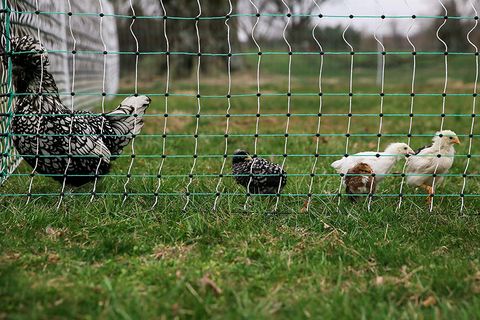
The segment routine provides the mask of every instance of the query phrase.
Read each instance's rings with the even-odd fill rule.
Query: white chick
[[[435,173],[435,187],[443,181],[444,176],[439,176],[437,175],[447,174],[453,163],[455,157],[449,157],[454,155],[455,152],[453,144],[460,144],[460,142],[454,131],[449,130],[445,130],[436,133],[432,140],[434,144],[427,146],[425,146],[415,151],[416,156],[409,158],[407,172],[408,173],[407,180],[408,184],[421,187],[425,189],[429,195],[427,199],[429,205],[431,202],[431,197],[430,195],[435,193],[432,187]],[[447,157],[444,155],[450,155]]]
[[[358,153],[354,155],[350,155],[334,162],[330,165],[339,173],[346,174],[349,169],[360,163],[368,164],[372,169],[376,176],[376,182],[377,184],[385,178],[385,174],[389,174],[396,162],[400,160],[402,156],[415,154],[413,150],[405,143],[392,143],[386,148],[384,152],[379,152],[377,157],[377,152],[370,151]]]

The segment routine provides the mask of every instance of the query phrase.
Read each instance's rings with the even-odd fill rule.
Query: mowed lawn
[[[354,55],[352,110],[348,153],[377,149],[380,116],[383,112],[380,151],[394,141],[406,142],[411,120],[411,147],[415,149],[429,143],[441,126],[456,132],[461,142],[450,175],[438,188],[431,214],[423,191],[404,184],[398,173],[382,182],[368,212],[367,204],[350,205],[342,196],[338,205],[340,178],[329,165],[345,153],[348,121],[350,55],[325,55],[322,83],[320,138],[315,137],[319,123],[319,56],[292,55],[291,95],[288,99],[288,56],[263,54],[260,73],[260,116],[258,126],[257,154],[282,164],[286,144],[285,170],[291,175],[277,205],[277,198],[245,197],[245,190],[235,184],[231,175],[231,157],[224,162],[228,83],[226,71],[200,76],[200,118],[194,117],[198,110],[196,79],[170,79],[165,150],[162,137],[165,118],[165,77],[146,75],[139,78],[139,92],[153,98],[142,134],[135,139],[133,162],[131,145],[113,165],[111,175],[99,181],[96,192],[113,194],[96,196],[90,201],[93,183],[74,190],[77,195],[64,197],[57,212],[61,186],[47,177],[35,176],[32,186],[32,194],[55,194],[50,196],[33,196],[27,205],[26,196],[11,196],[28,193],[31,168],[24,164],[1,186],[0,271],[0,318],[188,318],[197,317],[220,318],[416,318],[476,318],[480,308],[479,221],[479,169],[477,138],[469,139],[474,104],[475,56],[449,55],[445,117],[443,117],[444,55],[417,55],[413,108],[414,118],[410,118],[413,56],[386,56],[384,97],[381,111],[381,85],[376,83],[376,55]],[[258,103],[256,70],[258,56],[248,56],[245,69],[233,72],[228,127],[228,154],[238,147],[254,152]],[[133,93],[133,75],[123,79],[122,93]],[[157,57],[140,57],[140,68],[158,64]],[[124,98],[120,96],[105,103],[105,110],[111,110]],[[196,123],[198,127],[197,154],[192,179],[188,178],[194,164]],[[313,195],[308,214],[303,214],[310,187]],[[405,162],[402,158],[392,171],[401,173]],[[459,215],[464,187],[464,215]],[[291,114],[286,138],[288,104]],[[217,187],[222,196],[214,204]],[[472,156],[466,168],[470,142]],[[400,208],[398,193],[405,194]],[[266,215],[276,209],[283,214]],[[320,156],[315,160],[316,143]],[[156,178],[161,166],[162,179]],[[461,177],[467,167],[467,177]]]

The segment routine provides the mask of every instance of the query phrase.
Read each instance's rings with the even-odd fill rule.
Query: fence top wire
[[[36,10],[28,11],[16,11],[5,7],[4,12],[23,14],[34,14],[38,15],[42,14],[51,15],[66,15],[71,16],[75,15],[82,16],[93,16],[110,17],[136,19],[160,19],[183,20],[211,20],[226,19],[238,17],[289,17],[322,18],[367,19],[441,19],[474,20],[478,20],[478,16],[473,16],[469,17],[463,16],[450,16],[406,15],[340,15],[318,14],[290,14],[292,13],[284,14],[267,13],[247,14],[232,14],[221,16],[214,16],[204,17],[206,16],[190,17],[168,16],[167,15],[157,16],[127,15],[114,14],[96,13],[74,12],[52,12]]]

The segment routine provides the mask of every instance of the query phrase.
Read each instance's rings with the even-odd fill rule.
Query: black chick
[[[49,63],[48,55],[44,48],[31,36],[11,38],[11,50],[15,53],[10,55],[12,66],[12,79],[17,97],[10,130],[14,144],[19,154],[23,156],[26,162],[39,173],[54,175],[52,179],[74,186],[79,186],[93,180],[100,175],[107,174],[110,168],[110,162],[116,158],[135,135],[139,134],[144,124],[142,117],[151,100],[146,96],[128,97],[115,109],[103,115],[96,115],[86,111],[72,111],[62,104],[54,78],[47,70]],[[4,66],[8,68],[9,61],[4,54],[3,59]],[[33,51],[29,53],[18,52]]]
[[[238,149],[233,153],[232,164],[232,171],[234,175],[243,175],[241,176],[234,176],[237,183],[249,189],[249,192],[253,194],[277,194],[280,185],[280,191],[282,191],[287,182],[286,171],[282,169],[280,165],[268,161],[260,157],[252,158],[247,151]],[[250,185],[248,186],[250,179],[250,172],[252,175]]]
[[[358,163],[347,171],[347,176],[345,177],[346,191],[347,194],[370,194],[370,189],[372,194],[376,191],[376,179],[372,176],[373,172],[372,168],[368,164],[364,163]],[[361,196],[347,196],[348,199],[353,203],[361,201],[365,197]]]

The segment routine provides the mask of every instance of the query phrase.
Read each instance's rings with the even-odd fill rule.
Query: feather
[[[282,169],[280,165],[272,163],[265,159],[260,157],[250,158],[248,151],[237,149],[232,160],[232,171],[235,176],[236,182],[248,189],[250,193],[257,194],[276,194],[282,191],[286,184],[287,180],[286,171]],[[252,173],[253,177],[249,177],[250,173]]]
[[[397,161],[400,160],[400,156],[409,154],[414,154],[413,150],[409,146],[404,143],[392,143],[386,148],[384,152],[379,152],[379,153],[370,151],[358,153],[354,155],[350,155],[334,162],[330,165],[339,173],[346,174],[349,169],[360,163],[364,163],[370,166],[376,175],[377,183],[381,181],[386,177],[385,175],[390,173]]]
[[[407,183],[416,186],[433,186],[434,174],[438,175],[447,174],[453,164],[454,158],[452,157],[455,152],[453,144],[460,144],[460,141],[454,132],[450,130],[444,130],[444,131],[436,133],[432,140],[434,144],[417,149],[416,155],[410,158],[407,164],[408,165],[407,170]],[[444,178],[443,176],[435,176],[435,183],[436,185],[440,184]]]
[[[367,164],[362,162],[357,164],[351,168],[347,171],[347,175],[345,179],[347,198],[353,203],[363,200],[364,196],[359,196],[359,194],[371,194],[373,195],[376,189],[376,177],[372,176],[373,172],[371,166]]]
[[[415,155],[419,154],[422,150],[432,147],[432,145],[426,145],[428,146],[424,146],[416,150],[414,150]]]

